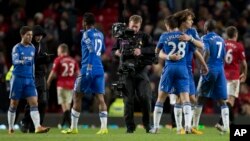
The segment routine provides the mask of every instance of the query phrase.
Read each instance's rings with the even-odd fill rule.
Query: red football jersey
[[[224,70],[225,68],[225,73],[227,80],[232,80],[239,79],[240,73],[240,66],[241,62],[245,59],[245,52],[244,48],[242,44],[238,42],[230,40],[225,40],[226,46],[226,52],[225,63]]]
[[[52,70],[57,76],[57,87],[61,87],[67,89],[73,89],[75,78],[76,80],[76,73],[79,72],[79,66],[78,64],[72,57],[68,56],[58,56],[54,61]]]

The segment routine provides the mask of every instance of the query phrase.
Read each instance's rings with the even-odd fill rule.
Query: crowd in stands
[[[230,25],[236,26],[239,31],[239,41],[243,43],[245,47],[247,63],[250,67],[250,0],[161,0],[75,0],[1,0],[0,3],[0,112],[6,112],[8,105],[8,94],[4,77],[11,65],[11,52],[12,48],[20,39],[19,30],[21,26],[26,25],[32,26],[38,24],[45,28],[47,35],[42,44],[47,47],[55,59],[57,47],[60,43],[65,43],[69,46],[71,56],[80,61],[80,44],[81,36],[80,31],[82,27],[81,23],[84,12],[89,11],[95,13],[96,17],[97,25],[105,34],[106,50],[105,54],[102,56],[106,74],[106,98],[109,107],[114,100],[116,96],[114,91],[111,90],[111,83],[116,79],[116,67],[119,62],[110,63],[113,59],[111,52],[112,47],[115,41],[111,34],[111,28],[113,23],[118,22],[123,22],[127,23],[129,17],[134,14],[140,14],[143,18],[143,30],[152,36],[155,44],[159,41],[159,36],[165,31],[164,22],[164,18],[180,10],[188,8],[194,12],[196,17],[194,24],[201,37],[203,34],[203,28],[204,22],[208,19],[215,19],[217,23],[217,32],[225,38],[225,28]],[[241,85],[240,96],[235,107],[235,112],[245,115],[250,115],[250,77],[248,76],[247,82]],[[150,73],[151,85],[153,92],[152,102],[156,100],[157,96],[157,89],[162,67],[162,63],[148,67]],[[60,107],[57,103],[55,86],[49,90],[49,99],[48,112],[60,112]],[[90,96],[85,96],[83,103],[83,111],[88,112],[97,112],[98,108],[94,98]],[[216,112],[213,102],[205,108],[205,113],[212,113]],[[195,68],[194,72],[197,81],[199,74]],[[53,62],[47,67],[49,71]]]

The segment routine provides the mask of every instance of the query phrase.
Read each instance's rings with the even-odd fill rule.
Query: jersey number
[[[229,49],[226,54],[225,58],[225,62],[228,64],[231,64],[233,60],[233,54],[232,56],[233,50],[231,49]]]
[[[178,49],[177,54],[181,55],[181,59],[182,58],[185,56],[185,52],[186,44],[185,42],[179,42],[176,46],[176,43],[174,42],[168,42],[168,45],[171,46],[172,46],[172,48],[168,55],[173,55],[175,53],[176,47]]]
[[[217,56],[217,58],[220,58],[222,49],[223,45],[222,47],[222,42],[216,42],[216,44],[219,48]]]
[[[63,77],[72,76],[74,75],[74,71],[75,65],[72,63],[62,63],[63,69],[62,75]]]
[[[95,39],[95,48],[94,46],[97,57],[98,56],[102,55],[101,54],[102,44],[102,40],[100,39]]]

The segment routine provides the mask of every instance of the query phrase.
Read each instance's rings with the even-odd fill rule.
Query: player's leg
[[[14,124],[16,116],[16,111],[18,104],[19,100],[11,99],[10,102],[10,104],[7,116],[8,116],[8,130],[9,134],[14,133]]]
[[[202,112],[203,106],[206,102],[208,97],[209,97],[209,94],[213,91],[214,87],[213,83],[215,82],[215,79],[212,74],[211,75],[210,73],[205,76],[202,76],[200,77],[197,89],[197,103],[195,107],[194,106],[193,119],[193,127],[197,129],[198,129],[200,118]]]
[[[62,120],[58,127],[60,128],[64,127],[66,122],[67,122],[69,126],[71,125],[70,122],[71,122],[70,115],[70,104],[72,99],[72,95],[70,91],[69,93],[69,90],[64,89],[60,87],[57,87],[57,100],[59,101],[57,101],[60,106],[61,104],[61,106],[63,113]]]
[[[87,80],[83,78],[85,77],[80,76],[78,77],[77,77],[76,81],[75,81],[73,97],[73,106],[71,110],[71,125],[69,129],[63,130],[62,129],[61,133],[68,134],[77,134],[78,132],[78,128],[77,128],[80,115],[81,109],[82,100],[83,94],[84,89],[83,89],[87,82],[85,81]]]
[[[100,129],[96,134],[106,134],[108,133],[107,126],[107,116],[108,118],[107,106],[105,102],[104,96],[105,92],[105,82],[104,75],[97,75],[94,80],[93,82],[92,89],[93,93],[96,93],[98,99],[99,105],[99,116],[101,124],[101,128]]]
[[[7,115],[8,119],[8,132],[11,133],[9,134],[14,133],[14,128],[13,128],[16,116],[16,110],[19,103],[19,99],[21,99],[23,92],[23,82],[22,84],[23,78],[15,77],[17,76],[13,75],[10,81],[10,93],[9,97],[10,99],[10,103]]]
[[[228,132],[229,130],[229,109],[227,105],[226,101],[228,98],[226,84],[226,79],[224,75],[220,74],[219,73],[217,80],[215,84],[215,89],[213,93],[214,95],[214,99],[219,101],[221,109],[221,115],[223,123],[223,132]]]
[[[158,94],[157,100],[155,104],[153,115],[153,129],[150,130],[150,133],[158,133],[159,128],[160,126],[160,122],[163,111],[163,105],[168,95],[168,94],[163,91],[160,90]]]
[[[185,134],[185,130],[183,129],[182,122],[182,118],[183,110],[180,97],[179,96],[176,100],[176,102],[174,106],[174,112],[176,124],[177,131],[176,129],[177,133],[178,134]]]
[[[169,98],[171,107],[170,111],[171,115],[171,119],[172,129],[175,129],[177,125],[175,124],[177,124],[176,121],[174,109],[176,104],[177,96],[174,94],[169,94]]]
[[[65,102],[63,102],[63,109],[64,113],[65,121],[70,127],[71,124],[71,118],[70,111],[72,100],[72,90],[65,90]]]
[[[25,88],[24,90],[25,96],[30,107],[30,115],[34,125],[35,129],[35,133],[45,133],[49,131],[50,129],[49,127],[45,127],[41,126],[40,119],[40,114],[38,108],[38,98],[36,89],[34,80],[32,79],[28,79],[28,82],[26,86],[25,84]]]
[[[239,95],[239,90],[240,84],[239,80],[230,80],[232,81],[227,81],[227,92],[229,97],[228,98],[227,105],[229,109],[229,116],[230,124],[234,124],[234,114],[233,109],[236,97],[237,99]],[[222,130],[223,124],[222,118],[221,116],[219,121],[215,126],[218,130]]]

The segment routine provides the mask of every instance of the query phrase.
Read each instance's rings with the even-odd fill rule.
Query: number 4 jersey
[[[79,66],[78,64],[72,57],[68,56],[58,56],[54,61],[52,71],[56,73],[57,77],[57,87],[61,87],[67,89],[73,89],[75,78],[76,80],[76,73],[79,72]]]
[[[232,40],[226,40],[226,52],[225,63],[224,70],[225,68],[225,73],[227,80],[238,80],[240,75],[240,64],[245,58],[245,52],[242,44]]]

